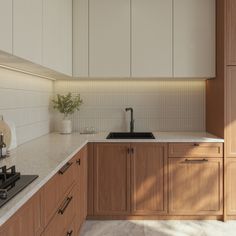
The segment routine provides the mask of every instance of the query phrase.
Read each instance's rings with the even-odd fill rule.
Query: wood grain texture
[[[225,50],[226,46],[225,39],[225,0],[216,0],[216,78],[211,80],[206,80],[206,131],[211,133],[224,139],[224,93],[225,71]]]
[[[169,170],[168,174],[169,180],[169,213],[175,215],[223,215],[223,161],[221,158],[214,158],[205,159],[208,161],[199,162],[192,158],[189,158],[187,162],[185,158],[168,158],[168,166]]]
[[[204,157],[210,157],[214,158],[219,157],[223,157],[223,144],[221,143],[172,143],[168,145],[168,156],[171,157],[189,157],[193,158]]]
[[[3,236],[37,236],[41,235],[41,234],[43,230],[43,225],[41,215],[41,192],[38,192],[25,204],[24,205],[20,210],[1,227],[0,231],[0,235]]]
[[[129,144],[125,143],[114,143],[110,144],[105,143],[95,144],[94,157],[94,215],[121,215],[130,214],[130,157],[128,153]]]
[[[87,208],[87,214],[88,216],[92,216],[94,213],[93,195],[95,194],[93,192],[94,188],[94,183],[93,179],[94,175],[94,156],[94,145],[93,143],[89,143],[88,146],[88,191]]]
[[[236,178],[236,159],[234,158],[227,158],[226,166],[227,176],[227,187],[226,185],[227,191],[226,197],[227,199],[227,215],[232,215],[236,216],[236,184],[235,186]]]
[[[227,15],[226,21],[227,27],[227,51],[226,55],[227,61],[227,65],[236,65],[236,43],[235,45],[236,37],[236,4],[235,0],[227,0],[227,9],[226,7]]]
[[[134,154],[131,155],[131,204],[132,210],[131,214],[138,215],[146,215],[167,214],[167,144],[137,143],[130,146],[134,149]]]

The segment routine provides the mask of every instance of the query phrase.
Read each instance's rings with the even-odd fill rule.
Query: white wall
[[[52,81],[29,75],[0,68],[0,115],[3,115],[5,120],[10,120],[14,122],[16,126],[17,138],[18,144],[21,144],[30,140],[38,137],[48,133],[53,129],[51,124],[52,118],[50,113],[50,101],[52,97],[53,91],[53,83]]]
[[[54,85],[54,93],[66,93],[70,91],[75,94],[80,93],[85,105],[81,106],[81,111],[72,116],[74,129],[81,132],[86,127],[93,126],[99,131],[112,131],[127,130],[129,117],[124,112],[125,107],[131,106],[134,108],[135,126],[135,131],[145,131],[149,130],[154,131],[205,131],[205,81],[56,81]],[[58,124],[61,117],[57,112],[55,116],[56,126],[58,130]]]

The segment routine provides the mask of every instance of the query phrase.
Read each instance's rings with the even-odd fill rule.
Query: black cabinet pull
[[[67,236],[71,236],[73,234],[73,230],[72,230],[68,232],[67,231]]]
[[[192,164],[197,163],[204,163],[209,161],[206,159],[199,159],[193,160],[185,159],[184,163],[194,163]]]
[[[130,154],[130,148],[127,148],[127,153]]]
[[[198,143],[194,143],[193,146],[197,147],[200,146]]]
[[[131,154],[134,154],[134,148],[132,146],[131,150]]]
[[[81,160],[79,159],[75,161],[77,162],[76,163],[79,165],[81,164]]]
[[[67,162],[59,171],[58,173],[62,175],[66,172],[73,163],[71,162]]]
[[[67,197],[67,198],[63,206],[61,206],[63,207],[58,210],[58,214],[59,214],[63,215],[66,209],[70,203],[73,197],[71,196],[72,197]]]

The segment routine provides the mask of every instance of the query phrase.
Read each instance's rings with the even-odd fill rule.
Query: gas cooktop
[[[8,168],[6,166],[2,166],[1,168],[0,166],[0,208],[22,190],[32,182],[39,176],[37,175],[21,175],[20,172],[16,172],[16,170],[15,166]]]

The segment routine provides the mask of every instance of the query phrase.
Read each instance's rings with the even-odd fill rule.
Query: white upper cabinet
[[[88,77],[88,72],[89,68],[88,61],[88,10],[88,0],[73,0],[73,76],[78,77]]]
[[[215,77],[215,0],[174,0],[174,7],[173,11],[174,17],[174,75],[176,77],[204,77],[206,78]]]
[[[12,0],[0,0],[0,30],[1,34],[0,39],[0,50],[12,54]]]
[[[131,28],[132,42],[131,40],[132,50],[132,60],[131,64],[132,72],[132,77],[172,77],[172,0],[132,0]]]
[[[68,75],[72,75],[72,0],[44,0],[43,3],[43,64],[44,66],[54,70]]]
[[[90,0],[89,3],[89,77],[130,77],[130,7],[130,0]]]
[[[17,56],[38,64],[42,64],[42,0],[18,0],[14,1],[13,10],[14,14],[13,21],[13,36],[14,34],[13,43],[13,54]]]

